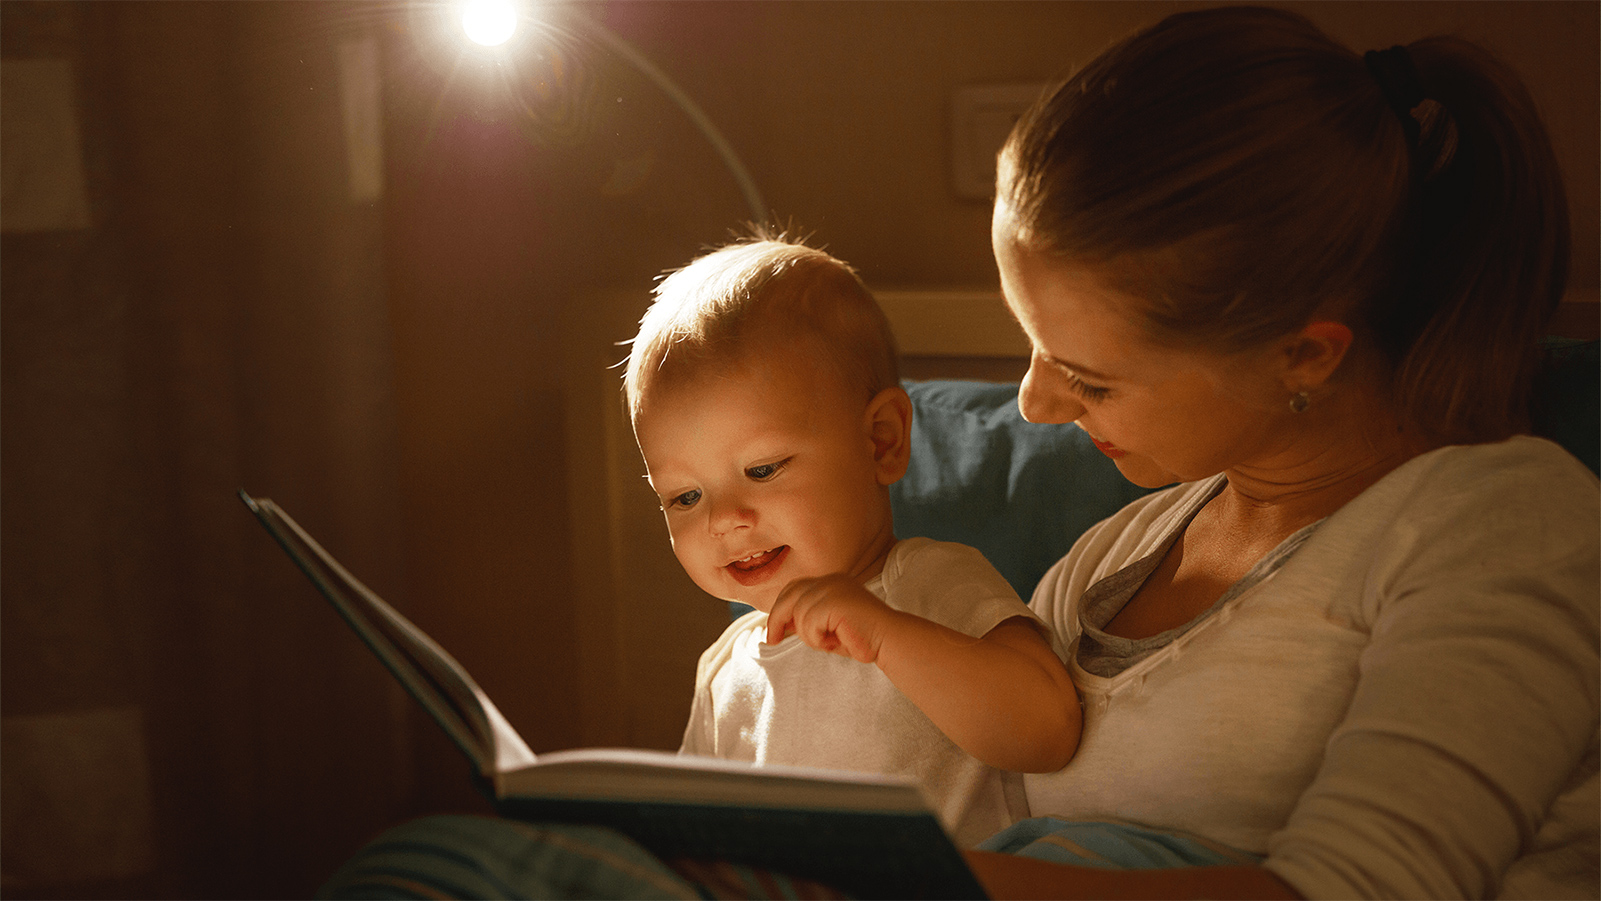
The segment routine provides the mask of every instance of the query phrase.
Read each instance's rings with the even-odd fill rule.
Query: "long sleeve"
[[[1430,504],[1393,523],[1372,566],[1362,610],[1372,638],[1357,659],[1359,677],[1349,710],[1329,739],[1324,764],[1282,831],[1269,845],[1271,868],[1311,895],[1370,897],[1488,897],[1501,891],[1502,876],[1535,841],[1554,799],[1565,792],[1593,792],[1601,672],[1597,656],[1598,547],[1596,490],[1574,491],[1576,480],[1552,477],[1510,480],[1486,472],[1481,480],[1427,487]]]

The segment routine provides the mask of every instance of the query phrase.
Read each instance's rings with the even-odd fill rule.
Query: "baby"
[[[959,844],[972,845],[1027,814],[1019,779],[1001,771],[1053,772],[1072,758],[1080,734],[1080,706],[1073,685],[1033,614],[979,552],[963,545],[894,536],[889,487],[907,471],[912,407],[899,381],[894,341],[884,314],[851,268],[819,250],[783,240],[754,240],[711,252],[663,280],[634,340],[624,381],[629,412],[652,488],[660,498],[676,557],[697,585],[716,597],[754,607],[701,656],[693,705],[681,752],[749,761],[895,774],[915,778]]]

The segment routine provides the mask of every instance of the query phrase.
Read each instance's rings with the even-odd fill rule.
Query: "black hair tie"
[[[1411,112],[1427,98],[1414,63],[1404,47],[1397,45],[1385,50],[1368,51],[1364,55],[1364,61],[1378,84],[1384,97],[1400,121],[1410,147],[1417,148],[1420,136],[1420,124]]]

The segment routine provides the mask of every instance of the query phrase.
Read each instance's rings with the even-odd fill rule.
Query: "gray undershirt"
[[[1121,611],[1160,564],[1199,511],[1222,490],[1227,482],[1219,480],[1217,487],[1198,502],[1152,553],[1093,584],[1086,591],[1080,605],[1081,636],[1076,655],[1077,662],[1086,672],[1103,677],[1112,677],[1137,664],[1180,637],[1230,601],[1269,577],[1312,535],[1322,520],[1302,528],[1280,543],[1205,611],[1183,625],[1145,638],[1133,639],[1108,634],[1101,630]]]

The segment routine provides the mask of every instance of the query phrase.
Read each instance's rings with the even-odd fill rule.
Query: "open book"
[[[438,644],[358,581],[270,499],[252,497],[241,490],[238,495],[354,630],[471,761],[501,815],[527,820],[599,824],[624,832],[661,857],[734,861],[814,880],[860,898],[982,898],[985,894],[916,786],[911,781],[876,775],[751,764],[640,749],[580,749],[535,755],[460,664]]]

